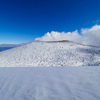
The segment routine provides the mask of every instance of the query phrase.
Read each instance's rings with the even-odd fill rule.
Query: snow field
[[[17,67],[11,68],[13,67],[7,68],[0,68],[0,100],[100,100],[100,66],[87,66],[83,67],[23,67]]]

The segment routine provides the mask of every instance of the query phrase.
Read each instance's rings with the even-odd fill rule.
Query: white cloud
[[[83,37],[83,43],[82,41],[83,44],[94,45],[100,46],[100,25],[96,25],[91,28],[89,29],[81,29],[81,32],[83,35],[82,39]]]
[[[52,41],[67,40],[74,41],[75,42],[84,44],[89,45],[93,45],[100,46],[100,25],[96,25],[91,28],[87,28],[83,29],[82,27],[81,32],[82,33],[79,34],[79,33],[78,30],[77,30],[73,32],[57,32],[53,31],[50,33],[48,32],[43,36],[39,38],[34,39],[36,40],[45,41]],[[81,36],[80,34],[82,34]]]

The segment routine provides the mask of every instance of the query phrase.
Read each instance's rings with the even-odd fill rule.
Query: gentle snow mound
[[[30,66],[34,67],[41,66],[96,66],[100,65],[100,48],[98,47],[87,46],[79,44],[63,40],[65,41],[47,41],[49,42],[34,41],[24,45],[6,51],[0,52],[0,66],[3,67],[25,67]]]

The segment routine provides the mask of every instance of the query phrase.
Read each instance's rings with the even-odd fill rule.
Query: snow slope
[[[87,66],[85,67],[41,67],[43,68],[37,67],[30,67],[22,68],[24,67],[18,68],[20,67],[10,68],[0,68],[0,100],[100,100],[100,66],[96,66],[92,67]]]
[[[0,52],[0,66],[3,67],[19,67],[36,66],[34,67],[41,66],[99,66],[100,64],[100,47],[87,46],[75,43],[68,41],[56,41],[46,42],[34,41],[29,43],[6,51]]]

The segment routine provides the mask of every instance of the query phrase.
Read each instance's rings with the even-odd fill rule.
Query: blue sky
[[[48,32],[55,31],[62,32],[62,31],[66,32],[70,31],[81,30],[81,28],[89,28],[96,24],[100,24],[100,0],[0,0],[0,44],[3,43],[22,43],[31,41],[38,37],[40,37],[44,35],[44,34]]]

